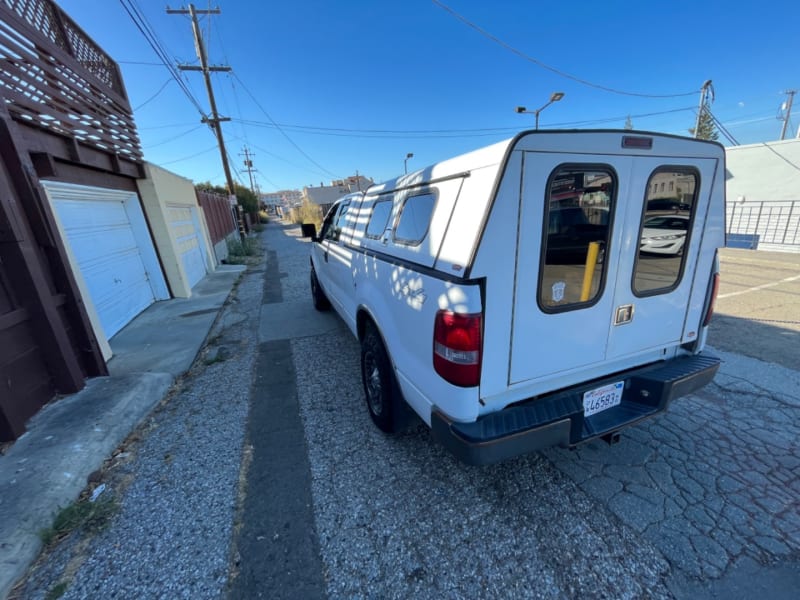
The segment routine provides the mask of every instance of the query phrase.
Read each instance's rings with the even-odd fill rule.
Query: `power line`
[[[739,145],[739,143],[730,133],[720,121],[716,117],[710,110],[706,105],[704,111],[709,115],[713,122],[724,136],[734,145]]]
[[[240,172],[237,168],[233,160],[230,155],[226,149],[226,153],[228,160],[228,162],[233,170],[236,176],[236,182],[242,187],[246,187],[243,182],[242,174]],[[231,193],[234,193],[234,190],[231,190]]]
[[[308,160],[323,171],[331,176],[335,179],[339,179],[341,178],[321,165],[312,158],[295,143],[281,127],[274,120],[253,94],[252,94],[235,72],[233,72],[233,75],[240,84],[244,90],[256,105],[265,115],[268,119],[289,142]]]
[[[155,126],[145,127],[139,127],[138,129],[139,131],[148,130],[163,129],[181,127],[186,127],[190,125],[195,125],[197,122],[189,122],[187,123],[183,123],[167,124]]]
[[[217,145],[216,144],[206,149],[191,155],[165,162],[158,163],[161,166],[178,162],[181,162],[201,155],[217,149]]]
[[[192,128],[188,130],[164,140],[161,141],[154,144],[147,145],[146,148],[147,150],[172,142],[193,132],[204,127],[201,123],[200,125],[196,125]]]
[[[648,98],[673,98],[693,95],[698,92],[694,91],[674,94],[650,94],[630,92],[617,89],[593,83],[562,71],[526,54],[514,47],[493,35],[440,1],[438,0],[432,0],[432,2],[449,13],[456,18],[482,35],[520,57],[540,67],[550,71],[560,76],[571,80],[586,86],[616,94],[630,96]]]
[[[172,64],[173,60],[168,54],[159,40],[149,23],[136,4],[134,0],[120,0],[121,4],[137,28],[151,47],[162,63],[178,84],[183,92],[198,111],[202,117],[206,117],[202,107],[184,81],[181,77],[176,67]]]
[[[320,171],[311,170],[306,167],[301,166],[287,159],[253,143],[248,144],[262,152],[271,156],[276,159],[281,161],[301,171],[313,172],[323,176],[328,175]],[[232,138],[242,142],[249,143],[244,138],[237,136],[231,136]]]
[[[520,131],[520,127],[500,127],[492,128],[408,130],[337,128],[306,125],[282,124],[251,120],[240,120],[245,124],[258,127],[275,128],[279,127],[299,133],[345,137],[364,138],[415,139],[427,139],[465,137],[485,137],[504,134],[512,134]],[[617,121],[623,121],[629,116],[633,118],[642,118],[682,112],[693,111],[694,107],[684,107],[675,109],[587,120],[556,123],[551,127],[574,127],[606,123]]]
[[[172,77],[168,78],[160,88],[149,98],[133,109],[135,112],[139,110],[157,97],[166,87],[169,83],[173,81]]]

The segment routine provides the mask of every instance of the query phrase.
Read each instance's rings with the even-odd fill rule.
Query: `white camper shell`
[[[718,272],[717,249],[724,245],[724,150],[720,144],[653,133],[629,131],[532,131],[341,198],[329,211],[311,250],[311,287],[316,308],[333,306],[362,345],[362,379],[372,420],[386,432],[400,428],[409,406],[432,428],[436,438],[466,463],[483,464],[554,445],[570,447],[599,436],[613,442],[621,429],[665,410],[671,400],[692,392],[712,380],[720,360],[702,353],[716,290]],[[674,230],[643,225],[656,216],[669,216]]]

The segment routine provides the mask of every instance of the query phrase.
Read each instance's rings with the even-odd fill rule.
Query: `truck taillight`
[[[478,386],[480,379],[481,360],[482,346],[482,314],[460,314],[445,310],[439,310],[436,315],[434,328],[433,361],[435,371],[447,381],[457,386],[466,387]]]
[[[719,273],[713,273],[711,285],[712,287],[707,309],[703,322],[703,327],[708,326],[713,314],[718,293],[719,285]]]

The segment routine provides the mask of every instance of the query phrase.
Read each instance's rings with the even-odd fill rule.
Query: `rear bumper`
[[[431,416],[433,436],[459,459],[468,464],[479,465],[493,463],[553,446],[570,447],[604,435],[611,434],[642,420],[664,411],[672,400],[689,394],[704,386],[712,380],[720,365],[720,359],[705,355],[681,357],[628,371],[516,404],[498,412],[485,415],[473,422],[461,423],[452,421],[435,409]],[[619,405],[584,418],[583,394],[604,385],[624,380],[622,400]]]

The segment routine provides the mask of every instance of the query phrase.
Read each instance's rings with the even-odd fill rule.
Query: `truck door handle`
[[[326,248],[323,254],[324,260],[327,264],[328,260],[328,251]]]

